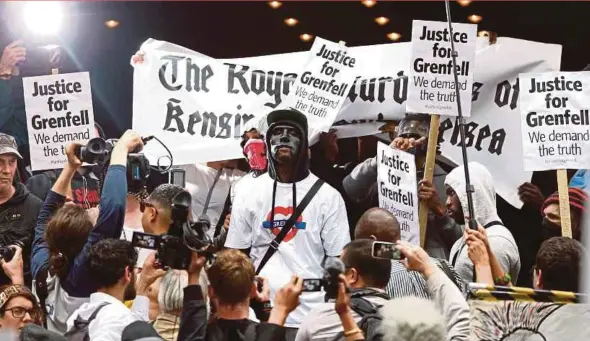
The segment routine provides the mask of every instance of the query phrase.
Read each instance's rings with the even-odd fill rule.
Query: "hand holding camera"
[[[13,42],[7,46],[5,48],[0,59],[0,77],[9,78],[12,74],[13,70],[17,64],[25,60],[26,58],[26,49],[22,46],[23,42],[19,40]]]
[[[407,242],[403,241],[397,241],[397,247],[401,252],[405,256],[406,260],[404,264],[408,270],[416,271],[422,274],[426,278],[432,275],[438,268],[433,262],[426,252],[421,247],[413,245]]]
[[[147,292],[149,287],[159,278],[164,276],[166,272],[157,266],[155,252],[152,252],[146,259],[143,266],[140,276],[137,283],[137,295],[142,296],[147,296]]]
[[[291,280],[276,293],[275,298],[275,305],[271,311],[268,323],[280,325],[284,324],[288,315],[298,307],[299,303],[299,297],[303,290],[303,279],[296,276],[292,276]]]
[[[82,166],[82,162],[78,155],[81,145],[78,143],[71,143],[73,144],[69,144],[66,148],[66,154],[68,162],[68,165],[72,168],[77,170],[78,168]]]
[[[134,131],[128,129],[119,140],[115,148],[119,147],[124,149],[129,153],[138,153],[142,151],[144,146],[144,143],[140,135]]]
[[[6,275],[11,281],[13,285],[24,285],[23,265],[22,250],[21,246],[15,245],[11,246],[0,248],[0,262],[2,269]]]

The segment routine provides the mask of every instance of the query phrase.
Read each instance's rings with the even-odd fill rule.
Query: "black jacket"
[[[208,324],[207,311],[206,303],[203,299],[201,288],[199,285],[189,285],[184,290],[183,309],[181,317],[178,337],[177,341],[278,341],[285,340],[286,328],[274,324],[266,323],[259,324],[248,319],[240,320],[228,320],[218,319]]]
[[[36,224],[36,220],[42,204],[41,200],[29,192],[24,184],[18,183],[14,185],[17,192],[6,202],[0,205],[0,246],[8,246],[13,244],[17,241],[25,241],[25,247],[23,251],[23,256],[25,276],[25,284],[30,286],[31,282],[30,273],[30,248],[34,235],[34,228]],[[0,272],[0,285],[9,284],[10,282],[7,276],[2,272]]]

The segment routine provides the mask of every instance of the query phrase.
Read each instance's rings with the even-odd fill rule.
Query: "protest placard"
[[[286,104],[304,113],[308,118],[310,128],[321,131],[328,131],[334,122],[339,111],[347,97],[351,86],[355,79],[358,62],[356,58],[348,53],[346,46],[317,37],[310,51],[311,57],[304,70],[294,83],[292,95]]]
[[[522,89],[520,95],[521,122],[524,164],[525,171],[539,171],[557,169],[587,169],[590,165],[590,72],[549,72],[551,73],[520,74],[520,78]]]
[[[419,202],[417,194],[417,189],[416,168],[414,155],[400,150],[391,148],[386,144],[380,142],[378,145],[377,163],[379,199],[379,207],[386,209],[395,215],[400,225],[401,239],[409,242],[418,245],[420,241],[419,236],[418,206]]]
[[[62,168],[67,161],[65,149],[69,143],[78,142],[83,144],[94,137],[94,118],[90,81],[88,72],[75,73],[23,78],[23,86],[31,159],[31,167],[33,171]]]
[[[471,112],[471,96],[473,84],[473,75],[475,68],[475,58],[477,25],[467,24],[452,24],[453,30],[452,38],[447,23],[427,21],[414,20],[412,31],[411,66],[411,77],[408,88],[407,112],[416,113],[432,113],[441,115],[458,116],[457,102],[452,60],[451,38],[457,53],[456,65],[462,112],[463,116],[469,117]]]

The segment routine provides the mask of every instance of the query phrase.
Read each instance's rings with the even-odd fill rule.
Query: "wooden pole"
[[[569,196],[569,188],[566,169],[557,169],[557,176],[559,199],[559,206],[560,210],[561,224],[562,236],[565,237],[572,238],[571,221],[570,211]]]
[[[440,115],[432,114],[431,118],[427,149],[427,153],[425,163],[424,175],[423,179],[432,182],[434,173],[436,154],[436,150],[438,142]],[[429,207],[425,201],[420,201],[419,212],[420,238],[421,247],[424,248],[425,244]]]

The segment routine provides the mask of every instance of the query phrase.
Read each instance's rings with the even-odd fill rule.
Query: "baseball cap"
[[[16,141],[13,136],[2,133],[0,133],[0,155],[5,154],[15,154],[19,159],[23,159],[21,155],[18,151],[18,147],[16,143]]]

